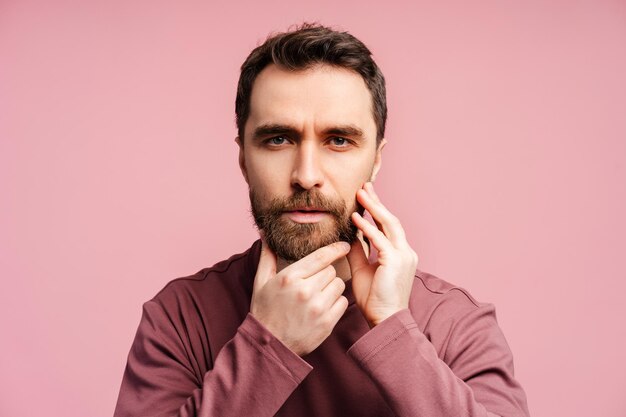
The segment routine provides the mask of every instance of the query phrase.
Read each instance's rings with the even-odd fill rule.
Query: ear
[[[235,139],[235,141],[239,147],[239,151],[238,160],[240,169],[244,178],[247,184],[248,182],[249,185],[247,171],[245,164],[245,161],[244,148],[242,139],[238,136]]]
[[[387,142],[385,138],[382,138],[376,152],[374,164],[370,178],[370,181],[374,181],[381,167],[382,163],[382,151]]]

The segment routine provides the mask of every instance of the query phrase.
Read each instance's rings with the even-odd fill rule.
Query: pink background
[[[239,67],[251,49],[269,33],[306,19],[340,27],[359,37],[371,48],[388,81],[389,121],[383,167],[377,184],[380,195],[402,222],[420,259],[420,268],[467,288],[478,300],[496,303],[498,318],[515,356],[516,373],[527,392],[532,416],[625,416],[624,386],[626,341],[625,267],[626,243],[626,1],[340,2],[265,2],[66,1],[4,1],[0,1],[0,356],[0,416],[110,416],[114,408],[125,362],[141,313],[141,305],[173,278],[189,274],[247,248],[256,237],[248,211],[248,195],[236,163],[234,100]]]

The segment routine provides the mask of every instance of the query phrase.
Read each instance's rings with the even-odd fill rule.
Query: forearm
[[[506,368],[507,347],[500,344],[497,338],[490,337],[480,338],[466,348],[455,358],[456,372],[438,357],[434,347],[418,327],[407,308],[395,314],[370,331],[352,346],[348,353],[374,381],[390,406],[398,416],[412,416],[427,415],[431,417],[488,416],[527,416],[523,391],[512,378],[512,371]],[[490,365],[473,362],[472,355],[480,356],[485,348],[494,359],[502,352],[499,359]]]
[[[114,417],[133,416],[239,416],[246,415],[273,416],[312,368],[306,362],[289,350],[275,338],[252,316],[248,315],[233,338],[222,347],[210,371],[206,372],[201,383],[190,369],[186,352],[177,342],[177,332],[163,324],[160,307],[149,305],[147,309],[149,318],[143,317],[129,356]]]
[[[252,315],[248,315],[234,339],[222,349],[216,360],[214,369],[205,374],[201,396],[195,395],[192,402],[188,400],[180,416],[243,416],[248,415],[273,416],[312,369],[308,364],[284,346],[256,321]],[[199,410],[194,415],[193,410]]]

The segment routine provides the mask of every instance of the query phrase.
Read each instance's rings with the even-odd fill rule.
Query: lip
[[[326,212],[326,210],[324,210],[321,208],[313,206],[302,206],[294,208],[292,210],[288,210],[288,212],[299,211],[309,211]]]
[[[284,214],[291,220],[297,223],[316,223],[321,221],[330,214],[325,211],[307,207],[307,208],[296,209],[284,212]]]

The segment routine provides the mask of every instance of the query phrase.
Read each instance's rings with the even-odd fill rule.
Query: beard
[[[357,228],[352,222],[350,217],[352,212],[357,211],[363,215],[364,209],[356,200],[352,207],[348,208],[343,200],[329,198],[317,191],[299,191],[287,198],[275,197],[264,206],[260,195],[250,188],[249,193],[251,204],[251,210],[256,227],[263,232],[265,241],[275,254],[291,263],[296,261],[324,246],[340,241],[352,243],[357,239]],[[317,223],[297,223],[283,216],[284,211],[291,211],[303,206],[314,207],[327,212],[330,216],[326,219]]]

